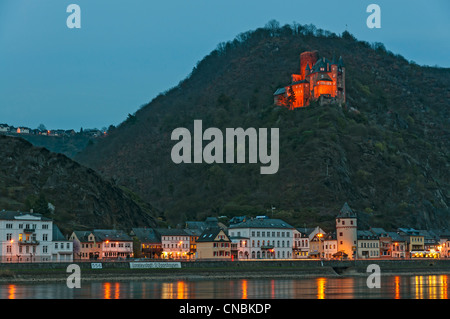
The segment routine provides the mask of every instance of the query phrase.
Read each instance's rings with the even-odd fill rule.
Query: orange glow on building
[[[277,90],[274,94],[274,103],[280,106],[284,106],[292,109],[309,105],[312,100],[318,100],[322,97],[338,103],[345,103],[345,67],[341,56],[337,62],[334,58],[330,61],[324,57],[319,58],[317,50],[316,51],[304,52],[300,54],[300,74],[292,74],[291,79],[291,84]]]

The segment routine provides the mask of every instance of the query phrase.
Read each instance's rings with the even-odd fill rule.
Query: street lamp
[[[323,236],[323,234],[322,233],[318,233],[317,235],[319,239],[319,256],[320,260],[322,260],[321,247],[321,239]]]

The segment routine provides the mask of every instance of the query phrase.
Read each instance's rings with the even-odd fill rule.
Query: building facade
[[[197,246],[196,259],[203,260],[231,260],[231,240],[223,230],[219,228],[206,229],[196,240]]]
[[[347,203],[345,203],[336,218],[336,232],[337,246],[338,252],[346,253],[349,259],[354,259],[357,247],[357,215],[352,210]]]
[[[190,249],[190,235],[182,229],[164,229],[160,228],[156,230],[159,234],[161,239],[162,258],[169,259],[187,259],[191,258]]]
[[[63,261],[70,262],[73,258],[73,249],[72,242],[64,238],[57,226],[53,224],[52,220],[41,215],[30,212],[0,211],[0,262],[40,262]]]
[[[264,216],[256,218],[248,219],[240,223],[230,225],[229,232],[229,236],[237,245],[238,252],[237,254],[239,259],[288,259],[292,258],[293,239],[294,227],[279,219],[271,219]]]

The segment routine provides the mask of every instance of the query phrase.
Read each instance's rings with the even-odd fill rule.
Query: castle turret
[[[313,66],[317,61],[319,57],[318,55],[318,51],[308,51],[300,54],[300,70],[302,78],[303,79],[305,79],[305,74],[306,66],[309,65]]]
[[[337,244],[338,252],[341,251],[348,255],[348,258],[353,259],[356,253],[357,245],[357,215],[352,210],[346,202],[341,209],[339,213],[336,218],[336,232]]]

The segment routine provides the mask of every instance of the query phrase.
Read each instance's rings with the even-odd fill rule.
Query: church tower
[[[336,218],[336,230],[337,246],[338,252],[341,251],[347,254],[349,259],[353,259],[357,252],[357,215],[352,210],[346,202],[341,209],[339,213]]]

